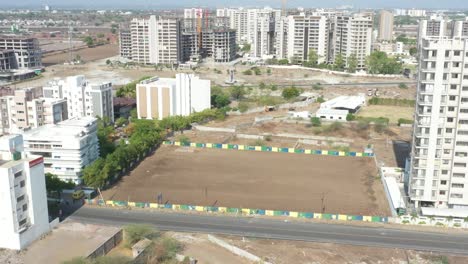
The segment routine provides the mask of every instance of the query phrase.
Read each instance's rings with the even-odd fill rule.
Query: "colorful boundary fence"
[[[305,154],[319,155],[334,156],[340,156],[363,157],[372,157],[375,155],[373,153],[353,152],[349,152],[329,150],[317,150],[305,149],[285,148],[266,146],[255,146],[243,145],[231,144],[209,143],[195,143],[172,141],[164,141],[163,144],[168,145],[182,146],[200,148],[226,149],[233,150],[251,151],[272,152],[288,153]]]
[[[295,218],[320,219],[330,220],[353,221],[375,222],[380,223],[388,223],[388,217],[372,216],[359,216],[355,215],[333,214],[286,211],[276,210],[253,209],[241,208],[219,207],[187,205],[167,204],[163,204],[139,202],[116,201],[108,200],[105,204],[106,206],[127,207],[162,209],[167,209],[179,211],[192,211],[203,212],[220,213],[237,214],[255,216],[253,215],[276,216],[285,216]],[[103,200],[89,199],[85,200],[86,204],[104,206]]]

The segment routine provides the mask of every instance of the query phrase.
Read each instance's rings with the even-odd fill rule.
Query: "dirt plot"
[[[99,46],[92,48],[85,48],[72,51],[72,59],[79,55],[83,61],[87,62],[106,58],[118,55],[118,45],[113,45],[109,44],[107,45]],[[44,56],[42,60],[43,65],[47,66],[57,64],[62,64],[70,60],[70,55],[66,49],[63,53],[48,55]]]
[[[157,193],[162,193],[164,202],[176,204],[187,204],[268,209],[298,211],[321,212],[323,197],[324,212],[363,215],[389,215],[389,211],[381,182],[376,177],[377,173],[373,158],[331,157],[301,154],[273,153],[227,150],[180,148],[172,146],[162,146],[155,154],[142,162],[130,175],[125,177],[114,187],[104,192],[104,198],[109,199],[142,202],[156,202]]]

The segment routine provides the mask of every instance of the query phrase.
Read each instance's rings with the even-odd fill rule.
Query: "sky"
[[[8,0],[0,0],[0,8],[10,7],[33,8],[42,6],[46,4],[62,8],[68,7],[93,8],[133,8],[137,9],[146,8],[195,7],[199,6],[204,7],[257,6],[259,7],[264,6],[279,7],[281,4],[281,0],[238,0],[234,1],[222,0],[177,0],[173,1],[165,0],[18,0],[14,1]],[[440,9],[468,9],[468,0],[288,0],[287,7],[291,8],[298,7],[337,7],[347,5],[351,5],[355,8],[417,8]]]

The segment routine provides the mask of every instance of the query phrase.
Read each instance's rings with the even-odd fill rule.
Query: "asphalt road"
[[[84,206],[72,215],[71,219],[87,223],[119,225],[136,224],[149,224],[161,230],[166,230],[184,232],[194,232],[235,235],[261,238],[323,242],[407,249],[439,252],[455,254],[468,255],[468,234],[422,232],[396,229],[329,224],[293,222],[262,218],[242,217],[171,213],[137,210],[124,210],[89,207]]]

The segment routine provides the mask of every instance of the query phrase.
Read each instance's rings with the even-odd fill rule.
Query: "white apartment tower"
[[[379,40],[384,41],[391,41],[394,39],[393,38],[394,16],[392,12],[384,10],[383,9],[380,13],[379,32]]]
[[[179,19],[173,18],[166,18],[151,16],[149,20],[149,64],[178,64],[181,60],[181,24]]]
[[[337,55],[341,54],[345,60],[347,66],[347,60],[353,53],[356,57],[358,62],[358,69],[364,69],[366,66],[366,58],[371,54],[372,40],[373,14],[369,13],[356,13],[358,14],[336,16],[333,35],[333,48],[332,61],[334,61]]]
[[[249,43],[251,43],[251,52],[252,56],[261,58],[266,56],[275,54],[276,42],[276,33],[280,27],[281,16],[281,12],[282,11],[268,8],[262,9],[247,9],[248,39]]]
[[[143,81],[137,85],[137,111],[139,119],[161,119],[170,116],[179,115],[186,116],[196,112],[202,111],[211,107],[211,84],[210,80],[203,80],[192,74],[178,73],[175,78],[160,78],[156,77]]]
[[[287,57],[282,57],[285,58],[292,59],[297,62],[301,63],[308,60],[309,52],[312,50],[316,51],[319,58],[318,62],[321,63],[328,57],[328,44],[329,24],[328,19],[324,16],[312,16],[298,15],[296,16],[288,16],[288,20],[287,24],[288,28],[287,41]]]
[[[468,208],[468,38],[452,37],[426,37],[421,40],[418,87],[414,128],[408,184],[408,190],[411,200],[415,202],[417,207],[426,206],[444,208]]]
[[[51,98],[66,99],[68,107],[68,118],[85,117],[94,117],[98,116],[102,118],[107,117],[112,123],[114,120],[112,86],[111,82],[95,83],[91,83],[86,80],[85,76],[81,75],[76,76],[71,76],[64,79],[55,79],[47,84],[43,88],[44,97]]]
[[[29,156],[25,157],[23,151],[23,139],[21,135],[1,136],[0,141],[0,224],[1,231],[0,242],[0,248],[6,248],[16,250],[22,250],[35,240],[48,232],[50,228],[49,222],[46,189],[45,182],[43,158],[40,156]]]
[[[143,19],[133,18],[130,24],[131,51],[131,56],[132,60],[138,63],[144,64],[148,64],[150,61],[150,54],[149,50],[150,46],[149,23],[149,19]],[[124,37],[128,37],[126,34]]]
[[[249,43],[248,34],[248,16],[247,9],[240,8],[236,9],[224,8],[222,9],[217,9],[216,13],[217,17],[229,17],[229,22],[230,28],[236,30],[236,35],[237,39],[236,39],[238,43]]]

